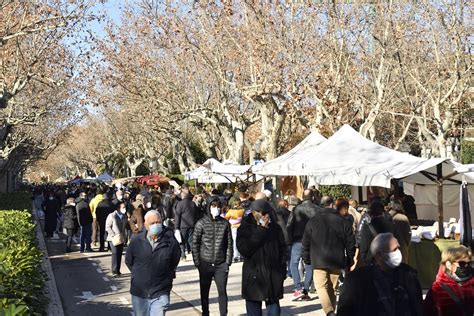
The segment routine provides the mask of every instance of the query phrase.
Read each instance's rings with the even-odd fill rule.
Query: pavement
[[[106,316],[133,315],[129,290],[130,286],[130,272],[122,261],[122,276],[118,278],[113,278],[110,271],[111,261],[111,252],[79,253],[79,246],[76,238],[72,253],[65,253],[65,234],[55,235],[52,239],[46,239],[47,250],[65,315],[97,315]],[[193,265],[190,255],[188,255],[189,261],[181,261],[178,267],[170,298],[171,303],[167,315],[201,315],[201,309],[199,295],[199,278],[197,269]],[[295,302],[291,301],[293,281],[289,277],[285,281],[285,296],[280,302],[282,309],[282,315],[324,315],[316,294],[310,294],[312,300]],[[241,279],[242,263],[233,263],[230,268],[227,291],[229,299],[228,315],[246,315],[245,302],[241,297]],[[210,292],[210,315],[219,315],[218,308],[217,291],[214,283]]]

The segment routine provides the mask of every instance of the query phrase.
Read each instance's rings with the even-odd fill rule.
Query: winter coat
[[[133,213],[129,220],[129,225],[132,232],[136,234],[142,231],[144,226],[144,211],[142,207],[141,206],[133,210]]]
[[[79,199],[79,200],[76,205],[76,209],[78,221],[78,224],[81,226],[92,224],[93,220],[93,218],[88,203],[83,199]]]
[[[395,228],[395,234],[400,246],[400,250],[402,254],[403,262],[408,264],[409,251],[409,247],[411,240],[411,228],[410,223],[407,216],[401,213],[398,213],[393,210],[389,212],[392,217]]]
[[[218,265],[225,262],[229,265],[232,263],[233,253],[233,242],[231,228],[229,222],[220,216],[212,218],[211,214],[207,214],[197,222],[194,229],[192,247],[192,253],[195,266],[199,267],[202,262],[214,265]]]
[[[175,225],[176,229],[192,228],[195,226],[196,216],[196,205],[192,200],[192,196],[179,201],[176,207],[175,214]]]
[[[107,235],[107,241],[112,241],[113,237],[120,234],[124,235],[126,227],[127,219],[127,215],[125,214],[120,214],[122,215],[121,219],[119,214],[116,210],[115,212],[109,214],[106,220],[106,226],[105,224]]]
[[[309,200],[304,200],[301,204],[297,205],[293,210],[288,220],[287,229],[288,233],[288,237],[291,243],[298,242],[302,240],[307,222],[317,214],[320,208]]]
[[[174,199],[172,194],[167,194],[169,193],[165,194],[162,200],[163,208],[164,206],[165,218],[164,217],[163,220],[168,219],[172,219],[174,218],[173,207]]]
[[[374,282],[375,278],[383,272],[373,265],[369,265],[355,270],[347,274],[342,289],[337,308],[337,316],[371,316],[390,315],[384,311],[384,305],[380,301],[380,295]],[[391,287],[392,291],[387,295],[394,300],[394,316],[422,316],[422,294],[421,287],[417,278],[416,270],[403,263],[393,271],[393,275]],[[460,314],[450,314],[454,316]],[[378,269],[378,273],[374,270]]]
[[[275,302],[283,297],[283,282],[286,277],[286,266],[287,248],[282,231],[279,225],[273,222],[269,224],[268,228],[257,225],[253,215],[249,215],[244,218],[237,232],[237,248],[244,259],[242,274],[242,298],[254,301],[270,301]]]
[[[75,229],[78,227],[77,220],[77,215],[75,206],[70,205],[66,205],[64,209],[64,217],[63,228],[70,229]]]
[[[136,296],[149,299],[158,297],[164,294],[169,295],[172,287],[172,282],[175,275],[175,271],[180,259],[181,254],[181,250],[172,230],[165,227],[163,231],[159,237],[157,245],[154,250],[146,236],[147,232],[146,230],[133,237],[127,249],[125,262],[132,275],[130,293]]]
[[[369,223],[367,223],[362,226],[360,234],[361,236],[360,243],[359,245],[362,263],[366,265],[370,264],[372,260],[372,256],[370,252],[370,245],[372,241],[375,237],[371,231],[369,227]],[[383,216],[376,216],[378,217],[373,217],[370,221],[377,234],[383,233],[387,233],[389,232],[393,234],[395,233],[395,226],[392,222],[388,220]]]
[[[96,218],[98,222],[105,222],[109,214],[113,212],[114,211],[114,207],[110,200],[106,199],[104,199],[100,202],[99,202],[96,208]]]
[[[443,283],[451,288],[454,293],[465,303],[470,310],[470,312],[474,314],[474,277],[472,277],[465,282],[459,283],[450,277],[445,271],[444,266],[441,266],[439,270],[435,281],[432,285],[430,290],[429,290],[423,303],[424,315],[429,316],[444,316],[457,315],[464,316],[463,312],[454,302],[446,291],[442,288],[441,283]]]
[[[56,229],[57,221],[57,220],[61,213],[60,204],[58,200],[56,199],[50,200],[48,197],[48,199],[44,201],[43,208],[45,216],[44,218],[45,224],[45,232],[50,233],[51,233]]]
[[[277,208],[276,211],[277,220],[277,224],[281,227],[284,237],[285,241],[287,245],[291,245],[291,240],[290,242],[288,233],[287,229],[287,226],[291,212],[288,209],[284,208]]]
[[[351,224],[334,209],[330,208],[324,208],[307,223],[302,242],[303,251],[302,255],[303,259],[306,264],[312,264],[314,269],[344,269],[349,267],[353,264],[353,260],[355,255],[355,237],[353,233]]]

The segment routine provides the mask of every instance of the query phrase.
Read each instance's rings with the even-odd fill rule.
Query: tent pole
[[[437,169],[438,191],[437,195],[438,201],[438,217],[439,237],[444,239],[444,224],[443,203],[443,182],[442,167],[442,163],[441,163],[437,165]]]

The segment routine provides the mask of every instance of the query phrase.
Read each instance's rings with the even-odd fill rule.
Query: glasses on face
[[[467,266],[471,266],[469,267],[474,268],[474,261],[458,261],[456,262],[459,267],[463,268]]]

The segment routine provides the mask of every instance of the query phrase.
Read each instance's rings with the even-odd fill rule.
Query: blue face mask
[[[162,224],[160,223],[158,224],[152,224],[149,229],[149,233],[152,235],[158,235],[162,232],[163,228]]]

